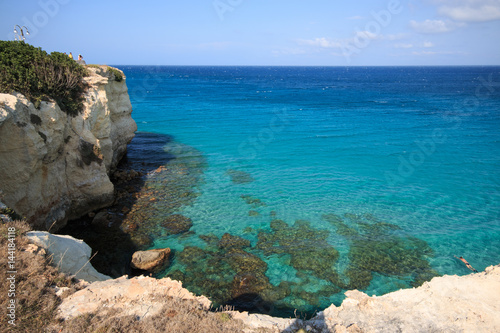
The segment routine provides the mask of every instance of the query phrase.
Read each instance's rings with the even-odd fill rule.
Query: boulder
[[[163,249],[156,249],[144,251],[138,251],[133,254],[131,262],[131,267],[137,269],[143,270],[151,272],[157,272],[168,266],[171,251],[168,247]]]
[[[67,235],[55,235],[42,231],[31,231],[26,234],[27,239],[32,243],[46,250],[48,255],[52,257],[51,264],[56,267],[62,272],[70,275],[74,275],[78,279],[84,280],[88,282],[103,281],[112,278],[100,273],[91,265],[90,260],[92,250],[83,240],[79,240]]]

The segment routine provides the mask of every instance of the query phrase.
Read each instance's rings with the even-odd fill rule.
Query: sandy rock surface
[[[120,312],[115,316],[120,316],[133,315],[143,317],[154,315],[158,313],[165,304],[165,296],[169,296],[198,301],[200,305],[207,309],[211,306],[211,302],[204,296],[197,297],[186,289],[182,287],[182,283],[168,278],[158,279],[142,276],[129,279],[125,276],[117,279],[93,283],[86,288],[64,299],[58,310],[58,317],[67,320],[86,313],[92,313],[101,307],[101,315],[103,306],[110,311],[118,310]]]

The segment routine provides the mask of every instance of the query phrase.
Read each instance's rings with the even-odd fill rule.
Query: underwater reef
[[[98,213],[91,222],[90,230],[86,228],[84,240],[100,253],[94,260],[96,267],[112,277],[136,272],[119,270],[128,264],[133,251],[151,249],[156,239],[162,239],[162,246],[167,248],[170,239],[177,244],[170,259],[171,265],[154,276],[160,278],[166,276],[179,281],[192,292],[209,297],[215,306],[230,305],[236,309],[285,317],[294,316],[295,309],[307,317],[333,303],[341,304],[344,291],[354,289],[369,290],[375,278],[386,277],[391,278],[394,290],[419,285],[437,275],[428,262],[434,253],[426,242],[408,235],[396,225],[379,220],[371,214],[323,214],[321,229],[306,220],[285,221],[261,199],[253,195],[245,194],[238,195],[247,207],[249,216],[260,224],[244,227],[236,234],[196,234],[197,220],[184,215],[182,207],[192,204],[201,193],[200,186],[204,182],[203,173],[207,165],[201,153],[191,147],[170,141],[161,147],[165,164],[137,172],[121,170],[115,175],[116,201],[114,206]],[[238,186],[252,179],[251,175],[233,170],[227,173],[233,178],[233,185]],[[89,235],[95,235],[94,240],[89,240]]]
[[[437,275],[426,259],[433,255],[432,250],[425,242],[413,237],[406,236],[398,226],[378,220],[370,214],[360,215],[346,214],[342,217],[334,214],[326,214],[322,217],[337,229],[336,237],[342,237],[349,243],[348,262],[346,269],[339,270],[336,264],[341,254],[327,241],[331,235],[330,230],[313,228],[309,221],[297,220],[292,226],[279,219],[273,219],[269,225],[269,229],[255,230],[247,227],[246,232],[256,234],[258,240],[253,246],[251,241],[242,237],[226,233],[220,238],[213,234],[197,236],[205,242],[205,247],[187,246],[175,255],[177,267],[164,275],[182,281],[185,287],[197,294],[207,295],[216,305],[233,305],[239,310],[264,313],[280,316],[288,316],[296,309],[307,315],[311,315],[325,306],[331,305],[330,296],[352,289],[364,290],[368,288],[375,274],[399,278],[408,282],[408,286],[417,286]],[[276,285],[271,283],[266,273],[268,265],[265,261],[272,257],[279,258],[280,264],[291,266],[296,273],[293,281],[283,280]],[[246,196],[249,201],[254,202],[257,198]]]

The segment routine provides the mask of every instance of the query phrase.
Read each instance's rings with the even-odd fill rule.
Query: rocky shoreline
[[[484,272],[474,273],[464,276],[450,276],[436,277],[417,288],[400,290],[381,296],[369,296],[357,290],[352,290],[345,293],[347,297],[339,307],[332,305],[308,321],[297,318],[286,319],[245,312],[225,311],[232,320],[241,322],[243,326],[242,332],[434,332],[492,332],[500,330],[500,264],[486,268]],[[130,278],[126,276],[116,279],[111,279],[102,275],[92,283],[84,282],[83,289],[79,290],[63,299],[57,310],[57,315],[60,320],[69,321],[78,317],[97,313],[101,316],[117,318],[132,316],[144,320],[159,314],[166,304],[165,297],[172,297],[195,302],[205,312],[211,308],[211,301],[203,296],[196,296],[183,287],[181,282],[167,278],[157,279],[143,276]],[[37,233],[27,234],[31,241],[44,248],[47,253],[57,257],[68,250],[62,246],[53,246],[57,239],[64,239],[71,248],[83,243],[69,236],[51,236],[47,233]],[[70,262],[77,261],[72,258],[80,256],[71,254],[64,259]],[[53,242],[40,242],[39,238],[53,237]],[[36,246],[29,251],[41,253]],[[63,265],[60,269],[65,270],[68,265]],[[66,270],[70,274],[75,272]]]

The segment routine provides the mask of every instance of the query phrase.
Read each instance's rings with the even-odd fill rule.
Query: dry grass
[[[230,315],[224,312],[213,312],[203,309],[196,301],[179,299],[166,296],[162,299],[164,305],[161,313],[145,318],[139,318],[135,316],[121,316],[117,310],[101,309],[90,315],[81,316],[70,321],[59,321],[55,319],[58,306],[61,302],[61,298],[56,295],[54,286],[71,288],[63,296],[67,296],[82,288],[77,282],[50,265],[50,257],[25,251],[29,243],[23,235],[31,228],[24,222],[16,221],[0,225],[0,246],[1,250],[0,265],[7,272],[8,256],[8,228],[13,226],[16,230],[16,253],[15,264],[16,272],[16,312],[15,327],[8,323],[9,319],[5,314],[9,299],[9,284],[2,282],[0,286],[0,306],[3,310],[0,319],[0,332],[13,332],[88,333],[122,332],[147,333],[162,332],[225,333],[242,332],[243,323],[232,319]]]
[[[56,309],[60,302],[60,298],[56,295],[55,290],[52,286],[67,287],[74,288],[75,282],[66,275],[60,273],[48,263],[49,259],[41,255],[21,250],[27,247],[28,243],[27,239],[22,236],[31,228],[24,222],[16,221],[0,225],[0,246],[1,250],[0,265],[4,270],[0,287],[0,306],[5,314],[0,317],[0,332],[43,332],[44,327],[53,320]],[[16,230],[15,245],[16,243],[15,274],[15,297],[9,297],[10,283],[4,283],[8,269],[8,245],[7,229],[13,226]],[[15,321],[16,326],[11,325],[5,311],[11,298],[16,300]]]
[[[189,300],[184,300],[165,296],[162,300],[165,304],[162,309],[158,314],[144,318],[132,315],[122,316],[116,310],[100,309],[93,314],[80,316],[72,320],[60,324],[52,329],[50,333],[109,333],[113,332],[156,333],[170,332],[203,333],[231,333],[242,332],[243,325],[240,321],[234,320],[226,312],[212,312],[202,309],[197,301]]]

